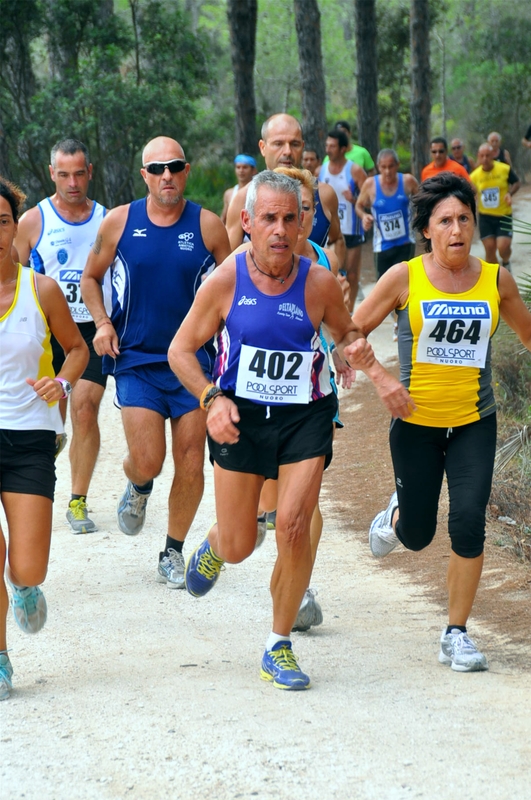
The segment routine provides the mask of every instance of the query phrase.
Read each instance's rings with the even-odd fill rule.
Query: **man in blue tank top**
[[[21,263],[31,265],[36,271],[48,275],[57,281],[65,296],[72,316],[89,348],[90,358],[86,371],[73,389],[70,404],[72,427],[72,440],[70,446],[71,480],[71,497],[66,516],[74,535],[97,531],[97,526],[88,516],[87,497],[100,446],[98,414],[107,379],[102,372],[102,360],[91,345],[95,334],[95,324],[80,294],[80,277],[106,209],[87,196],[92,175],[92,166],[86,146],[76,139],[65,139],[56,143],[51,150],[50,176],[56,187],[54,194],[26,212],[21,218],[15,243]],[[52,342],[54,372],[58,373],[65,359],[64,351],[54,336]],[[61,433],[57,438],[56,456],[66,443],[66,433]],[[60,402],[61,417],[65,420],[68,398]]]
[[[363,187],[355,207],[356,213],[361,220],[365,232],[374,226],[373,247],[376,272],[378,279],[394,264],[409,260],[415,255],[415,237],[411,224],[410,198],[418,189],[418,183],[411,173],[399,173],[399,161],[397,153],[391,149],[382,149],[377,157],[378,175],[368,178]]]
[[[274,115],[263,123],[259,144],[260,150],[265,161],[267,170],[273,170],[278,167],[300,167],[304,150],[304,143],[302,129],[298,120],[290,115],[281,113]],[[311,239],[321,246],[332,247],[338,258],[341,267],[344,263],[346,254],[344,239],[340,227],[337,198],[332,189],[325,184],[319,183],[316,192],[316,210],[314,218],[314,226]],[[244,208],[248,187],[243,187],[232,200],[227,216],[227,229],[232,250],[236,249],[243,241],[244,235],[241,219],[241,213]]]
[[[171,345],[168,358],[173,371],[199,401],[206,415],[211,458],[214,462],[217,519],[204,542],[193,553],[186,567],[186,587],[193,596],[203,596],[215,585],[224,562],[240,563],[254,551],[257,534],[256,518],[260,494],[265,478],[279,479],[276,532],[278,554],[270,585],[273,603],[273,624],[262,660],[260,676],[282,690],[307,689],[310,678],[300,669],[292,650],[290,635],[311,574],[310,520],[318,498],[324,467],[331,461],[333,420],[337,402],[330,386],[328,365],[319,334],[320,323],[325,323],[342,357],[344,346],[352,344],[351,367],[363,370],[373,380],[375,359],[370,346],[352,323],[338,282],[329,271],[294,253],[302,219],[299,183],[286,176],[266,170],[254,178],[248,190],[242,221],[252,243],[250,250],[230,258],[206,280]],[[218,349],[213,384],[196,355],[198,349],[218,331]]]
[[[123,463],[128,483],[118,507],[118,525],[125,534],[137,535],[144,525],[147,501],[155,478],[162,469],[166,453],[165,420],[170,418],[175,475],[169,497],[168,533],[164,550],[160,553],[157,577],[171,588],[184,588],[183,543],[202,497],[205,432],[205,419],[197,401],[175,377],[168,365],[167,351],[175,332],[186,315],[206,273],[229,255],[230,249],[225,227],[216,215],[183,197],[190,168],[179,143],[167,137],[159,137],[146,144],[141,172],[148,191],[147,197],[112,210],[102,223],[82,277],[82,293],[96,323],[95,350],[104,357],[104,372],[114,375],[129,452]],[[101,286],[110,263],[113,293],[112,312],[109,318],[103,304]],[[214,352],[212,342],[205,342],[197,356],[207,375],[212,371]]]

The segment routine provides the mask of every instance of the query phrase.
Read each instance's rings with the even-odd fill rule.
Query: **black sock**
[[[466,626],[454,625],[450,625],[447,627],[446,634],[450,634],[452,630],[458,630],[463,633],[466,633],[467,629],[466,630]]]
[[[153,480],[150,481],[149,481],[145,484],[140,486],[133,483],[132,485],[137,492],[143,494],[150,494],[153,488]]]
[[[169,548],[173,549],[179,553],[182,553],[183,547],[184,542],[174,539],[167,535],[166,542],[165,550],[163,555],[168,555]]]
[[[71,496],[71,500],[70,502],[77,500],[84,500],[82,501],[86,502],[86,495],[72,494]]]

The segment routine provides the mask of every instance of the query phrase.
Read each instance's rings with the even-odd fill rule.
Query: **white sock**
[[[266,650],[271,651],[276,644],[281,641],[286,641],[290,642],[289,636],[277,634],[273,632],[271,632],[267,640],[266,645]]]

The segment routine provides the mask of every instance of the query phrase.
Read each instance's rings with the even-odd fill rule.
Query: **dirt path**
[[[45,589],[50,612],[47,627],[36,637],[23,636],[9,618],[9,637],[16,689],[10,701],[0,704],[0,795],[3,800],[105,800],[109,798],[239,798],[401,800],[481,796],[482,800],[528,800],[530,783],[531,699],[531,570],[508,557],[489,532],[485,576],[470,630],[489,657],[490,672],[460,675],[437,663],[438,639],[445,620],[444,572],[449,550],[443,523],[433,547],[419,555],[396,551],[385,562],[376,562],[367,550],[367,529],[372,516],[386,503],[393,483],[386,431],[388,418],[368,383],[362,380],[342,399],[342,416],[348,427],[338,435],[334,462],[326,475],[323,492],[325,530],[312,583],[319,590],[325,618],[322,626],[294,637],[295,650],[312,678],[312,690],[299,694],[281,693],[259,680],[259,664],[270,621],[269,578],[276,551],[273,536],[243,565],[227,567],[213,593],[199,601],[155,582],[156,561],[165,533],[169,467],[156,482],[144,531],[134,539],[122,535],[115,524],[115,506],[125,484],[120,463],[125,450],[119,414],[112,406],[112,387],[107,391],[102,412],[103,445],[89,500],[100,529],[96,534],[73,537],[63,520],[69,492],[68,461],[64,454],[59,461],[52,558]],[[214,515],[211,471],[208,466],[205,496],[185,549],[188,553],[202,538]],[[385,323],[373,338],[380,356],[392,359],[391,323]]]

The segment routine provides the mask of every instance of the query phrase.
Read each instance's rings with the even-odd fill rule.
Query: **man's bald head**
[[[270,134],[271,130],[275,130],[278,126],[283,127],[287,126],[296,128],[301,139],[303,138],[301,123],[293,116],[283,113],[278,113],[268,118],[263,124],[261,130],[261,136],[262,140],[267,141]]]
[[[163,136],[159,136],[148,142],[144,148],[142,155],[142,161],[143,165],[156,161],[170,161],[174,159],[184,159],[185,155],[181,145],[175,140],[169,137]]]
[[[262,137],[259,143],[260,150],[265,160],[267,169],[272,170],[278,167],[300,167],[304,145],[301,125],[297,119],[290,115],[281,113],[272,116],[262,125]]]

